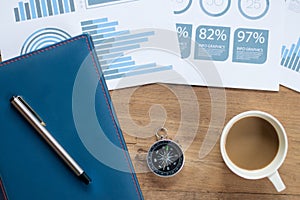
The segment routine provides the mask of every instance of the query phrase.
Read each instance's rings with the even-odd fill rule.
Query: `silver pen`
[[[84,171],[56,140],[47,130],[45,127],[46,125],[40,117],[25,101],[21,96],[13,96],[10,101],[11,103],[22,115],[35,129],[42,137],[52,148],[66,164],[85,184],[88,184],[92,181],[89,177]]]

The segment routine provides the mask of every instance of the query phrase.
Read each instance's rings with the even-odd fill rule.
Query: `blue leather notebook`
[[[113,109],[112,103],[94,49],[91,39],[88,35],[81,35],[52,46],[0,63],[0,171],[5,184],[8,200],[51,200],[56,199],[69,200],[108,200],[127,199],[134,200],[143,198],[127,149],[125,142]],[[46,128],[60,144],[86,172],[93,181],[88,185],[84,184],[61,160],[37,132],[16,110],[10,103],[10,98],[15,95],[20,95],[40,116],[46,124]]]

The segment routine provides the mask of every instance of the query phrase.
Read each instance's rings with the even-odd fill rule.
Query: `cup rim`
[[[249,179],[259,179],[267,177],[275,173],[278,169],[283,163],[287,155],[288,143],[286,132],[282,125],[275,117],[268,113],[256,110],[251,110],[249,111],[243,112],[237,115],[230,119],[223,129],[221,136],[220,143],[220,148],[223,159],[228,168],[234,173],[244,178]],[[234,164],[230,159],[226,151],[225,146],[228,133],[232,126],[238,121],[242,119],[249,117],[259,117],[269,122],[275,129],[279,138],[279,146],[278,151],[274,159],[266,166],[260,169],[253,170],[249,170],[241,168]]]

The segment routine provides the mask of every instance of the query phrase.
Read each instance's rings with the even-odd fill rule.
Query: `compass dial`
[[[184,164],[184,157],[183,152],[179,145],[171,140],[164,139],[157,142],[152,145],[148,153],[147,160],[148,166],[153,173],[159,176],[166,177],[174,176],[176,174],[181,170]]]

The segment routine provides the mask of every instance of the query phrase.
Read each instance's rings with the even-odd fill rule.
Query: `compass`
[[[161,177],[170,177],[176,175],[182,168],[184,164],[184,155],[180,145],[173,141],[169,139],[166,139],[167,134],[163,135],[160,135],[156,134],[156,136],[159,136],[160,140],[154,143],[150,148],[148,152],[147,159],[147,163],[150,170],[155,174]],[[158,131],[162,131],[166,133],[166,128],[162,128]]]

